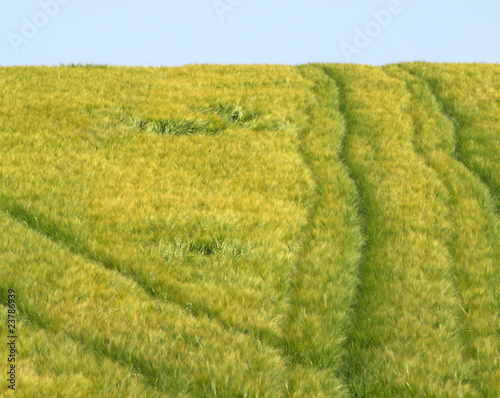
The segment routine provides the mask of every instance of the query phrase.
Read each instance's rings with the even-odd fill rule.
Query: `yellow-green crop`
[[[499,105],[499,65],[401,64],[381,68],[350,65],[254,66],[193,65],[179,68],[63,67],[0,68],[0,282],[2,330],[7,330],[7,290],[17,291],[17,392],[20,396],[201,397],[494,396],[500,389],[500,338]]]

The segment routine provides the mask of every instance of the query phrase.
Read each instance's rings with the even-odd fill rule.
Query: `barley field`
[[[16,295],[16,395],[33,397],[500,397],[500,65],[406,63],[379,67],[354,65],[250,66],[193,65],[175,68],[131,68],[90,65],[0,68],[0,314],[6,344],[10,290]],[[3,343],[2,372],[7,375],[9,346]],[[6,376],[0,395],[11,396]]]

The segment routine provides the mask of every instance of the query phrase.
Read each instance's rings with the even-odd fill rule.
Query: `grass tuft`
[[[141,119],[133,118],[129,119],[129,124],[131,128],[136,129],[141,132],[161,134],[164,135],[172,135],[176,136],[183,135],[201,134],[205,133],[212,134],[216,134],[227,128],[227,124],[222,119],[214,117],[208,120],[183,119],[179,118],[157,119]]]
[[[220,102],[209,106],[203,109],[203,113],[213,113],[218,115],[229,122],[241,124],[247,124],[252,121],[258,118],[259,113],[250,110],[244,107],[239,105],[235,105],[224,102]]]

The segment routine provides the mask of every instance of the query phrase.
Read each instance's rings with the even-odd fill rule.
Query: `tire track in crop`
[[[162,394],[166,392],[159,386],[158,379],[154,373],[155,372],[151,372],[152,368],[146,361],[136,355],[131,356],[126,352],[122,350],[120,346],[107,345],[96,340],[88,340],[78,333],[72,333],[65,331],[64,335],[79,345],[86,348],[91,351],[97,356],[101,356],[107,358],[112,362],[130,369],[143,377],[144,381],[152,388]],[[35,319],[34,324],[51,334],[51,327],[46,322],[35,310],[25,309],[22,313],[28,319]]]
[[[450,204],[451,216],[454,232],[449,243],[454,262],[456,279],[455,283],[461,302],[462,339],[464,344],[464,357],[471,365],[471,382],[482,396],[492,396],[500,387],[500,345],[495,325],[500,325],[500,288],[498,284],[500,280],[500,272],[495,269],[495,263],[500,263],[499,233],[498,228],[500,222],[489,199],[483,199],[489,195],[488,187],[463,162],[458,159],[453,149],[457,147],[455,125],[447,116],[428,82],[400,65],[400,70],[407,75],[402,76],[415,101],[420,100],[413,106],[413,112],[418,112],[415,134],[419,136],[419,147],[427,162],[435,171],[448,191],[451,199]],[[467,226],[466,231],[461,233],[463,226]],[[462,237],[468,232],[468,237]]]
[[[431,81],[403,64],[397,66],[419,81],[423,82],[431,94],[433,100],[436,104],[442,117],[446,120],[453,134],[453,159],[460,163],[484,190],[486,199],[484,205],[494,212],[497,219],[500,217],[499,208],[500,204],[494,194],[495,188],[492,182],[486,177],[469,166],[466,161],[461,149],[461,143],[459,131],[463,128],[460,122],[462,116],[455,112],[453,106],[446,103],[439,95]]]
[[[299,304],[296,298],[300,292],[304,277],[304,271],[303,266],[307,253],[310,249],[312,238],[313,221],[318,211],[322,197],[319,187],[320,185],[320,179],[311,164],[311,160],[310,155],[305,147],[304,143],[311,131],[306,127],[299,134],[299,142],[298,152],[314,183],[314,196],[308,212],[306,222],[303,226],[301,232],[302,237],[301,247],[297,253],[287,282],[289,290],[286,292],[284,309],[288,312],[285,315],[283,327],[283,340],[281,346],[284,356],[289,364],[288,369],[289,374],[287,384],[288,396],[294,396],[302,388],[294,383],[294,377],[293,372],[297,370],[310,375],[319,369],[314,365],[309,366],[301,355],[300,351],[291,340],[292,328],[293,322],[296,322],[296,316],[295,312],[299,311]],[[306,110],[308,117],[308,126],[311,122],[311,108]],[[332,389],[337,387],[336,382]],[[324,385],[319,388],[324,389]]]
[[[75,232],[70,230],[66,226],[64,229],[53,220],[44,215],[28,209],[10,200],[4,195],[0,195],[0,209],[8,216],[49,239],[70,252],[83,257],[88,261],[98,264],[109,270],[117,271],[122,276],[132,281],[142,288],[152,300],[159,300],[166,303],[171,303],[186,311],[194,316],[206,316],[224,328],[228,332],[232,331],[246,335],[273,347],[280,346],[277,342],[281,340],[280,336],[275,335],[271,330],[261,333],[252,327],[229,324],[214,311],[202,302],[195,302],[194,305],[188,305],[194,301],[180,286],[181,282],[172,281],[167,287],[153,284],[142,276],[127,268],[126,264],[110,255],[100,252],[96,249],[91,248],[87,241]],[[168,296],[162,293],[162,289],[168,291]]]
[[[2,211],[12,219],[17,221],[24,225],[28,228],[44,236],[69,252],[83,257],[88,261],[99,264],[107,269],[117,271],[124,277],[136,283],[143,288],[152,299],[160,298],[154,286],[141,279],[139,276],[125,270],[121,262],[111,256],[100,253],[96,250],[91,248],[87,242],[74,231],[70,231],[68,227],[63,228],[55,221],[45,215],[32,210],[31,211],[2,195],[0,198],[0,207]],[[173,287],[168,287],[173,289],[177,296],[182,294]],[[171,301],[182,306],[182,305],[173,300]]]
[[[165,318],[187,315],[187,311],[173,304],[170,309],[163,306],[161,302],[150,298],[146,291],[134,281],[117,272],[116,276],[122,279],[121,283],[128,283],[136,289],[135,294],[142,293],[141,308],[145,313],[133,313],[126,309],[124,314],[135,319],[143,320],[152,315],[150,308],[154,306],[154,314],[158,313],[159,326],[152,326],[153,331],[157,331],[165,333],[165,343],[170,340],[170,345],[177,348],[169,352],[174,359],[187,355],[184,349],[190,351],[190,355],[182,361],[182,366],[189,370],[189,362],[193,362],[191,355],[196,355],[196,351],[201,351],[199,358],[209,359],[212,352],[205,349],[205,344],[214,345],[214,337],[223,346],[230,356],[238,358],[235,363],[245,366],[245,372],[253,373],[252,377],[260,377],[259,382],[254,384],[259,387],[265,384],[270,385],[276,396],[282,396],[284,387],[279,376],[279,369],[284,368],[283,359],[275,349],[270,349],[246,334],[232,330],[228,332],[220,325],[207,317],[182,320],[175,319],[165,322]],[[190,372],[179,373],[179,368],[174,366],[168,358],[161,369],[151,355],[151,351],[135,344],[127,347],[119,338],[115,340],[101,333],[92,333],[88,327],[81,329],[71,323],[64,326],[63,332],[67,336],[95,353],[137,371],[151,387],[164,393],[170,392],[172,388],[170,384],[178,386],[182,383],[191,385]],[[58,301],[48,300],[45,304],[57,309],[53,315],[47,312],[42,314],[37,306],[20,300],[18,310],[33,323],[50,332],[61,330],[55,325],[64,319],[65,310],[56,305]],[[108,270],[102,270],[95,261],[90,261],[82,255],[70,252],[67,248],[36,229],[28,227],[24,220],[20,220],[2,211],[8,219],[18,228],[28,230],[46,240],[60,249],[62,253],[70,253],[80,258],[77,262],[80,267],[83,263],[94,264],[98,273],[107,275]],[[193,319],[199,320],[199,329],[211,332],[199,336],[181,325],[192,325]],[[222,366],[227,366],[223,355],[214,362]],[[165,380],[167,376],[177,374],[184,377]],[[197,389],[208,388],[204,383],[192,386]],[[116,304],[119,309],[124,307],[125,298],[122,303]],[[179,340],[180,348],[175,347],[179,335],[183,337]],[[238,384],[223,387],[240,388]],[[199,365],[206,372],[203,361]],[[113,283],[109,289],[118,289]],[[132,328],[132,323],[128,323],[126,329]],[[15,282],[12,287],[20,291]],[[143,327],[138,333],[145,334]],[[125,293],[125,296],[131,297],[132,293]],[[5,290],[5,286],[0,286],[0,291]],[[98,280],[107,280],[107,277],[102,277]],[[151,301],[143,300],[147,296]],[[94,320],[101,320],[98,315]],[[165,367],[169,371],[165,375]],[[144,350],[147,355],[141,355]],[[94,309],[93,314],[99,313]],[[146,325],[155,325],[150,322]],[[125,292],[129,290],[117,290]]]
[[[460,131],[463,129],[463,116],[456,112],[452,104],[450,104],[440,96],[432,81],[421,74],[404,65],[400,64],[399,67],[417,79],[423,81],[431,92],[435,102],[440,107],[440,112],[449,122],[452,126],[454,137],[455,146],[454,147],[454,158],[458,161],[473,175],[482,183],[488,192],[487,195],[491,197],[491,207],[498,215],[500,207],[500,200],[495,194],[497,190],[493,182],[485,175],[479,172],[469,165],[462,150],[462,143]]]
[[[97,360],[100,358],[106,358],[119,368],[130,369],[142,377],[144,382],[156,392],[158,393],[158,396],[162,396],[163,394],[158,387],[152,384],[152,380],[145,375],[141,369],[137,367],[132,363],[115,358],[115,356],[108,354],[102,350],[97,349],[92,345],[87,344],[86,342],[77,335],[70,334],[64,331],[62,334],[76,345],[79,349],[83,351],[87,350],[87,353],[94,356]],[[16,307],[16,311],[19,316],[17,320],[26,321],[30,322],[30,328],[34,331],[42,331],[53,340],[56,340],[56,335],[46,323],[44,319],[39,314],[23,307],[22,302]],[[0,297],[7,297],[7,291],[0,285]],[[19,330],[22,334],[23,327]]]
[[[446,192],[432,172],[414,152],[412,147],[413,129],[403,111],[409,104],[409,96],[404,93],[405,86],[384,74],[379,68],[364,66],[339,66],[331,66],[332,73],[344,96],[344,114],[348,124],[349,133],[345,145],[345,158],[357,181],[365,202],[367,241],[356,315],[349,343],[350,348],[347,375],[351,393],[355,396],[435,395],[439,393],[451,395],[465,394],[468,389],[463,380],[465,372],[457,332],[457,320],[454,313],[458,307],[458,298],[450,283],[451,260],[445,244],[443,227],[447,210],[442,201]]]
[[[142,279],[140,275],[134,274],[127,270],[120,261],[110,255],[104,254],[93,248],[77,233],[66,227],[62,227],[55,221],[45,215],[29,209],[13,201],[3,194],[0,198],[0,211],[14,221],[51,241],[67,252],[80,256],[86,261],[97,264],[108,270],[115,271],[121,276],[139,286],[148,296],[153,301],[158,301],[172,304],[196,317],[205,316],[229,333],[237,333],[248,339],[259,341],[268,347],[283,350],[282,337],[271,335],[261,334],[249,327],[237,327],[233,325],[229,325],[222,319],[215,316],[209,308],[189,306],[185,305],[193,299],[183,298],[183,293],[179,287],[175,292],[175,298],[167,298],[162,295],[155,286]],[[113,353],[121,351],[117,347],[113,349],[97,345],[93,342],[85,342],[77,335],[67,336],[90,348],[100,355],[108,356],[112,361],[130,365],[130,361],[122,361],[119,355]],[[158,389],[156,377],[147,376],[147,371],[151,371],[151,367],[146,364],[143,369],[138,367],[134,368],[148,380],[154,388]],[[46,328],[44,321],[36,312],[30,312],[30,316],[36,318],[38,323]],[[134,357],[132,361],[141,365],[141,357]],[[284,363],[286,358],[281,354],[278,361]],[[175,287],[169,286],[169,293],[173,291]]]
[[[67,238],[75,238],[67,232],[60,236],[55,235],[56,232],[62,233],[57,229],[53,229],[49,232],[40,222],[38,217],[32,213],[30,213],[23,207],[11,203],[7,204],[6,196],[2,196],[0,202],[2,206],[2,212],[15,222],[48,239],[63,249],[75,255],[82,256],[84,260],[99,264],[107,269],[116,270],[115,268],[108,268],[108,265],[100,260],[95,254],[91,254],[71,245],[65,245],[61,240],[63,236]],[[135,366],[132,361],[124,361],[120,356],[115,354],[118,350],[111,350],[108,348],[85,341],[82,337],[77,334],[72,334],[64,331],[64,334],[74,341],[86,347],[98,355],[101,355],[116,363],[131,367],[136,371],[143,376],[150,386],[157,390],[157,380],[149,375],[145,369]],[[51,333],[51,327],[41,315],[36,311],[30,308],[24,308],[21,302],[18,308],[18,312],[34,324]],[[139,285],[139,283],[126,275],[121,274],[121,276]],[[142,363],[136,360],[135,363]],[[0,291],[5,290],[0,287]]]
[[[77,234],[65,231],[54,222],[43,215],[28,210],[24,207],[9,201],[4,195],[0,195],[0,211],[16,223],[42,236],[52,242],[65,251],[75,255],[81,256],[83,260],[102,266],[106,270],[115,271],[122,277],[136,285],[154,302],[169,303],[177,307],[183,312],[189,313],[198,318],[205,316],[215,325],[219,325],[226,333],[234,333],[252,341],[259,341],[266,345],[265,341],[256,338],[252,330],[240,330],[236,328],[227,326],[218,319],[213,317],[209,311],[205,314],[199,311],[194,311],[189,307],[185,307],[181,303],[163,298],[154,288],[150,287],[135,276],[121,270],[118,260],[108,256],[103,256],[89,248],[83,243],[78,243]],[[147,374],[153,370],[152,366],[148,364],[143,365],[140,357],[136,356],[131,357],[125,352],[122,357],[129,356],[129,360],[122,360],[120,347],[109,347],[98,344],[94,341],[85,342],[76,334],[69,337],[79,341],[99,354],[107,356],[113,361],[125,364],[137,363],[136,368],[154,388],[158,389],[158,378]],[[49,328],[43,318],[38,315],[36,311],[25,310],[26,316],[34,319],[45,328]],[[268,344],[269,347],[280,348],[277,344]],[[283,363],[284,359],[280,354],[279,362]]]
[[[359,321],[360,313],[359,304],[362,296],[366,288],[364,276],[367,259],[367,253],[371,245],[371,238],[369,234],[369,224],[370,216],[366,202],[366,193],[362,188],[360,181],[360,177],[356,172],[347,154],[347,147],[350,136],[350,132],[352,128],[347,114],[345,92],[346,88],[342,81],[335,72],[335,71],[326,67],[324,69],[331,82],[336,88],[338,95],[338,110],[341,115],[345,128],[345,132],[342,141],[341,147],[339,151],[339,158],[348,174],[357,193],[356,208],[357,215],[359,222],[362,239],[360,250],[360,257],[358,267],[358,286],[355,293],[355,297],[352,302],[352,310],[350,326],[345,337],[345,345],[347,352],[347,361],[352,361],[351,356],[351,352],[355,339],[355,329]],[[352,394],[352,387],[349,385],[352,378],[352,371],[346,361],[342,368],[343,377]]]
[[[453,201],[451,188],[449,183],[443,178],[442,173],[436,166],[431,157],[430,152],[437,150],[437,145],[431,149],[431,143],[436,144],[432,137],[425,134],[424,127],[425,119],[423,114],[415,115],[411,113],[422,106],[422,98],[417,95],[407,77],[411,75],[404,69],[397,65],[398,70],[393,70],[391,66],[384,67],[384,72],[390,77],[402,81],[407,87],[408,92],[412,95],[412,101],[415,103],[407,113],[412,117],[414,126],[413,143],[413,149],[416,155],[420,157],[427,167],[431,169],[436,178],[440,180],[443,187],[447,192],[446,202],[450,212],[447,219],[451,226],[445,235],[449,235],[446,244],[449,255],[454,265],[452,272],[452,282],[460,303],[460,308],[457,309],[456,315],[460,322],[460,333],[464,349],[464,359],[467,364],[467,369],[473,369],[472,357],[470,354],[472,347],[470,340],[470,327],[464,326],[466,322],[464,310],[465,305],[463,296],[461,293],[455,268],[458,261],[456,254],[453,247],[453,241],[452,230],[456,228],[454,224],[453,213],[451,202]],[[477,391],[478,389],[477,383],[472,383]],[[468,381],[472,376],[465,376]],[[448,119],[450,125],[452,125],[452,121]],[[474,369],[470,373],[477,373]],[[406,75],[401,76],[400,71]],[[440,135],[436,132],[436,138]],[[474,390],[474,395],[478,392]]]
[[[359,226],[359,231],[361,239],[359,248],[360,252],[358,263],[358,285],[355,292],[355,296],[352,301],[351,308],[351,320],[346,335],[345,346],[347,350],[352,343],[353,339],[353,332],[359,316],[359,310],[358,306],[364,287],[364,271],[366,267],[367,253],[371,245],[368,225],[369,221],[369,215],[366,199],[366,194],[361,187],[360,176],[356,174],[355,170],[347,154],[347,148],[350,132],[352,128],[349,120],[346,116],[347,114],[345,92],[346,88],[335,74],[333,70],[325,66],[323,69],[329,78],[332,85],[334,86],[338,96],[338,105],[337,109],[341,116],[345,129],[339,151],[339,159],[348,175],[356,194],[354,203]],[[342,372],[345,380],[349,380],[349,373],[346,362],[344,363]]]
[[[348,392],[344,380],[344,362],[346,354],[345,340],[351,325],[353,303],[359,283],[359,265],[362,255],[363,237],[357,212],[358,192],[346,166],[341,159],[345,134],[345,121],[339,111],[338,90],[321,66],[310,65],[300,68],[303,77],[313,84],[313,99],[308,110],[309,123],[301,138],[300,150],[303,161],[309,169],[315,183],[315,195],[303,233],[303,245],[295,261],[295,269],[290,281],[290,289],[287,293],[289,308],[284,327],[284,350],[291,364],[288,374],[290,396],[316,395],[321,396],[347,396]],[[298,380],[294,374],[309,373],[308,381]]]
[[[65,330],[63,333],[77,344],[85,347],[99,356],[105,357],[114,363],[122,365],[126,367],[130,367],[144,378],[145,381],[153,388],[158,391],[157,380],[145,371],[147,367],[134,365],[134,364],[141,363],[140,359],[135,361],[125,360],[118,354],[121,351],[116,349],[111,350],[93,342],[89,342],[76,333],[69,333]],[[50,333],[54,330],[40,314],[34,309],[26,307],[21,300],[18,304],[17,311],[20,315],[27,319],[34,325]],[[55,241],[37,228],[31,228],[24,219],[17,218],[4,209],[3,213],[17,223],[41,235],[55,243],[60,247],[69,251],[74,254],[81,255],[72,251]],[[6,290],[0,286],[0,294]],[[7,296],[2,293],[2,297]],[[83,259],[86,257],[82,255]]]

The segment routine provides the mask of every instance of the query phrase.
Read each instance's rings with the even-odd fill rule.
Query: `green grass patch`
[[[214,117],[209,120],[182,119],[178,118],[160,119],[142,119],[130,118],[128,123],[131,128],[142,132],[180,136],[178,135],[201,134],[205,133],[210,134],[216,134],[226,129],[227,125],[222,119]]]

